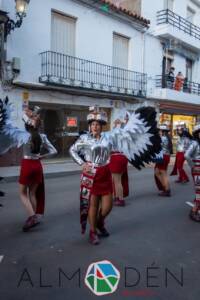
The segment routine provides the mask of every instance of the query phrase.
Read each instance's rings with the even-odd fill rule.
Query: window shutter
[[[75,56],[75,34],[76,20],[70,17],[64,16],[58,13],[53,12],[52,15],[52,30],[51,49],[56,52],[68,55]]]

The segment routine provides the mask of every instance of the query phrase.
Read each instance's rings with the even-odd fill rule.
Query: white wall
[[[149,80],[148,85],[149,95],[155,88],[155,75],[162,75],[162,63],[163,51],[161,43],[160,32],[157,36],[158,27],[156,21],[157,12],[164,9],[164,0],[156,0],[152,1],[146,0],[142,0],[142,16],[143,16],[151,21],[151,25],[146,35],[146,44],[145,67],[145,71],[148,75]],[[195,7],[197,12],[199,13],[199,9],[189,0],[174,0],[174,12],[183,17],[186,18],[187,14],[187,7],[188,5],[193,8]],[[169,30],[176,30],[176,37],[180,36],[180,41],[189,45],[192,45],[200,50],[200,41],[197,39],[191,37],[178,29],[173,29],[172,25]],[[175,54],[174,56],[175,76],[180,70],[185,76],[186,70],[186,64],[185,59],[182,55]],[[200,61],[196,60],[193,66],[193,82],[200,82]],[[198,19],[200,25],[200,16]],[[197,20],[198,13],[195,19]]]
[[[146,0],[141,0],[142,2],[142,16],[150,20],[151,21],[150,30],[152,30],[156,25],[156,18],[157,12],[164,9],[164,0],[152,0],[154,1]]]
[[[130,38],[129,63],[129,70],[142,71],[142,59],[143,59],[141,50],[142,44],[142,34],[128,25],[124,23],[96,11],[88,8],[70,0],[49,0],[47,1],[35,0],[30,2],[28,7],[27,16],[24,20],[22,27],[14,31],[8,38],[8,59],[11,59],[13,56],[21,58],[21,72],[17,80],[25,82],[37,82],[40,75],[40,58],[39,53],[45,51],[50,50],[51,40],[51,8],[77,18],[76,31],[76,56],[82,58],[110,65],[112,65],[112,39],[113,31],[124,35]],[[7,1],[6,6],[8,11],[14,11],[13,2]]]
[[[182,72],[182,73],[184,77],[186,73],[186,65],[185,58],[178,55],[174,55],[174,61],[173,65],[175,68],[175,76],[176,76],[178,72]]]
[[[198,6],[190,0],[187,0],[187,6],[190,7],[194,12],[195,10],[194,23],[195,25],[200,26],[200,7]]]
[[[164,0],[142,0],[142,16],[151,20],[151,25],[149,29],[145,34],[145,43],[143,43],[143,34],[127,24],[98,12],[94,9],[90,9],[71,0],[34,0],[29,3],[26,19],[24,18],[22,27],[16,30],[9,35],[7,44],[8,52],[8,58],[17,57],[21,57],[21,72],[16,81],[38,83],[41,65],[39,53],[45,51],[50,50],[51,44],[51,8],[77,18],[76,31],[76,56],[82,58],[110,65],[112,65],[112,36],[114,31],[130,38],[129,61],[129,69],[136,71],[148,73],[148,89],[155,89],[155,79],[156,75],[161,75],[162,71],[162,63],[163,51],[160,39],[155,36],[156,20],[156,13],[164,8]],[[186,18],[187,0],[175,0],[175,4],[174,11]],[[179,55],[175,55],[174,65],[176,69],[176,75],[179,70],[185,75],[185,59]],[[3,0],[4,9],[10,12],[10,17],[15,18],[15,7],[13,0]],[[195,62],[193,81],[200,82],[200,62]]]

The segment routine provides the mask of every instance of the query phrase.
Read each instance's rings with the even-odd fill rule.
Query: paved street
[[[83,237],[80,234],[79,217],[79,175],[73,175],[64,177],[47,179],[46,184],[47,199],[46,210],[44,222],[29,233],[22,233],[21,228],[26,217],[18,196],[18,187],[16,183],[1,183],[1,189],[7,192],[7,197],[0,199],[4,206],[0,211],[0,300],[35,300],[94,299],[95,297],[84,284],[84,276],[90,263],[102,260],[109,260],[117,267],[121,274],[119,287],[115,294],[109,296],[109,299],[126,299],[199,300],[200,259],[199,250],[200,225],[189,220],[188,215],[189,209],[184,202],[193,199],[193,190],[192,183],[183,186],[172,183],[172,189],[173,197],[169,198],[158,197],[153,180],[153,169],[147,168],[141,172],[130,170],[130,195],[125,208],[114,208],[109,218],[107,226],[111,234],[109,238],[102,241],[99,246],[91,246],[87,240],[87,235]],[[63,274],[64,273],[70,278],[74,274],[73,280],[68,280]],[[74,273],[80,268],[80,287],[79,284],[79,274]]]

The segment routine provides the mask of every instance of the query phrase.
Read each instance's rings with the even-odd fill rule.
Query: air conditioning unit
[[[21,62],[19,57],[13,57],[12,62],[12,69],[14,73],[20,73],[21,67]]]

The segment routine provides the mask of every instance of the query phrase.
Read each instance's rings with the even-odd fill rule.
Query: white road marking
[[[194,207],[194,204],[188,201],[185,203],[191,207]]]

